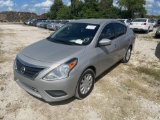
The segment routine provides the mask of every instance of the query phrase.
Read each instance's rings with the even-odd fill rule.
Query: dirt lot
[[[53,103],[47,103],[43,101],[32,96],[19,87],[14,80],[13,75],[13,69],[12,71],[13,62],[17,53],[26,46],[31,44],[48,36],[52,32],[47,30],[21,25],[10,24],[4,23],[6,24],[0,24],[0,119],[9,120],[160,120],[160,39],[155,39],[154,34],[156,29],[148,34],[140,33],[136,34],[137,38],[136,39],[135,48],[131,58],[130,62],[126,64],[119,63],[98,78],[93,91],[88,97],[83,100],[78,100],[74,98],[65,101]]]

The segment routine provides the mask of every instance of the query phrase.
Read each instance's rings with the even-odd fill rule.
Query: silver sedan
[[[135,40],[135,36],[132,30],[127,27],[121,22],[111,19],[82,19],[69,22],[56,31],[48,37],[25,48],[19,52],[15,60],[14,65],[14,75],[15,80],[19,86],[29,93],[35,96],[43,99],[48,102],[59,101],[67,99],[73,96],[79,99],[82,99],[88,96],[94,88],[95,78],[102,74],[106,70],[115,64],[119,61],[126,63],[129,61],[134,45]]]

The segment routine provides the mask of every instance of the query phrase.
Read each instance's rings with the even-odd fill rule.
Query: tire
[[[122,59],[121,61],[122,63],[126,63],[130,60],[132,49],[133,48],[129,47],[125,55]]]
[[[92,69],[88,69],[84,71],[81,76],[77,85],[75,97],[78,99],[82,99],[86,97],[90,94],[94,87],[95,78],[95,74],[93,70]]]
[[[146,32],[147,33],[149,33],[150,29],[150,26]]]

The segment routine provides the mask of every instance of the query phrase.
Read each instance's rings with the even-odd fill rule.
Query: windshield
[[[134,22],[146,22],[146,19],[136,19],[134,20],[132,21]]]
[[[84,23],[68,23],[66,24],[58,30],[55,32],[49,37],[47,39],[53,42],[62,43],[62,44],[77,45],[86,45],[90,44],[94,37],[99,27],[99,25],[88,24]]]

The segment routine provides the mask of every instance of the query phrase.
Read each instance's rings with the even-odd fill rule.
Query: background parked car
[[[32,26],[37,26],[35,25],[39,22],[42,22],[43,20],[47,20],[45,19],[37,19],[33,21]]]
[[[55,25],[55,30],[57,30],[65,24],[69,22],[68,20],[64,20],[60,23]]]
[[[26,20],[28,21],[24,21],[25,26],[26,25],[29,25],[31,21],[32,20]]]
[[[42,22],[39,27],[47,29],[47,25],[53,22],[51,21],[53,20],[47,20],[43,22]]]
[[[55,26],[56,24],[60,24],[62,22],[60,20],[56,20],[52,23],[47,25],[47,29],[52,30],[56,31],[54,30],[56,30]]]
[[[150,19],[146,18],[138,18],[134,19],[130,24],[129,27],[134,31],[144,31],[148,33],[149,31],[153,31],[154,26]]]
[[[125,23],[126,26],[129,26],[132,21],[132,19],[116,19],[119,21],[123,23]]]
[[[43,25],[43,23],[47,21],[45,20],[41,20],[43,21],[37,22],[38,23],[34,26],[39,27],[40,27],[42,23]]]
[[[156,37],[160,37],[160,26],[159,26],[156,31],[155,36]]]
[[[160,25],[160,18],[158,21],[157,19],[157,24]]]
[[[151,19],[151,24],[152,22],[155,27],[157,24],[157,20],[155,19]]]

